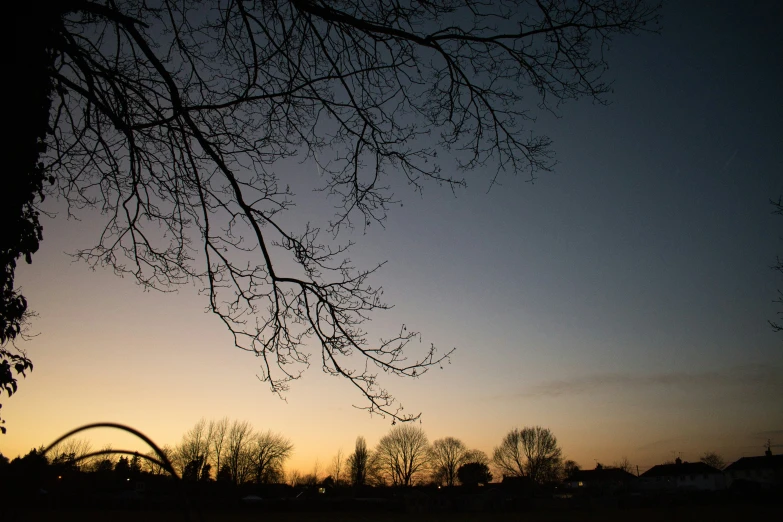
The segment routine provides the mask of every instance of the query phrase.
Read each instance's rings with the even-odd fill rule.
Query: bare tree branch
[[[447,359],[453,350],[439,353],[433,345],[414,357],[411,341],[421,337],[404,326],[392,336],[372,341],[364,327],[374,313],[390,308],[370,279],[383,265],[359,269],[346,257],[352,242],[341,242],[339,234],[347,228],[384,222],[389,205],[397,201],[390,187],[399,176],[418,191],[429,181],[455,189],[465,185],[464,172],[485,166],[491,186],[503,172],[534,175],[554,168],[550,138],[530,132],[536,110],[556,111],[562,102],[587,96],[602,103],[611,86],[603,77],[607,66],[603,53],[615,35],[641,32],[657,19],[657,5],[640,0],[505,1],[449,0],[442,2],[344,0],[263,0],[238,2],[215,0],[111,0],[103,2],[77,0],[58,3],[52,20],[53,98],[44,171],[54,177],[56,193],[68,202],[69,214],[85,207],[98,207],[108,220],[96,245],[74,254],[92,267],[103,266],[136,279],[146,290],[170,291],[193,281],[202,284],[212,310],[225,323],[237,347],[255,354],[260,362],[259,378],[280,395],[308,367],[317,352],[324,372],[348,379],[366,399],[364,409],[402,421],[413,420],[378,381],[379,372],[415,378]],[[336,203],[336,214],[327,227],[294,228],[285,220],[297,197],[279,178],[272,167],[290,159],[315,162],[322,174],[321,190]],[[456,162],[456,171],[444,173],[439,157]]]

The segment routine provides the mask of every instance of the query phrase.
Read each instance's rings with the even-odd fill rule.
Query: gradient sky
[[[574,102],[562,107],[561,118],[541,117],[535,129],[554,138],[559,165],[532,184],[521,177],[505,179],[488,193],[488,176],[473,172],[466,190],[456,194],[428,185],[422,198],[403,185],[395,187],[405,206],[391,212],[385,229],[371,227],[367,235],[357,234],[352,259],[359,265],[389,260],[377,278],[394,310],[376,316],[369,331],[383,333],[405,324],[442,349],[458,348],[450,364],[415,381],[388,378],[383,382],[410,411],[423,412],[422,425],[431,439],[453,435],[488,453],[513,426],[541,425],[552,429],[567,456],[587,467],[627,457],[642,470],[680,453],[686,461],[714,449],[728,460],[761,453],[767,438],[783,450],[783,355],[780,338],[766,324],[777,311],[771,301],[783,282],[769,267],[783,251],[781,219],[773,217],[768,200],[783,193],[783,37],[779,29],[783,14],[780,2],[688,2],[672,2],[663,10],[663,34],[617,39],[609,57],[615,88],[610,107]],[[232,347],[230,336],[217,318],[205,313],[206,301],[193,286],[172,294],[145,293],[131,281],[72,262],[65,253],[93,244],[101,225],[101,216],[84,212],[81,222],[45,219],[43,243],[32,265],[18,268],[17,282],[39,316],[33,325],[39,336],[24,345],[36,367],[13,397],[2,401],[9,434],[0,437],[0,451],[11,458],[87,422],[112,421],[133,425],[161,444],[174,444],[200,418],[234,417],[285,434],[296,446],[289,467],[309,471],[317,459],[325,467],[339,448],[349,453],[358,434],[373,446],[389,428],[390,422],[350,407],[361,402],[348,383],[321,374],[317,362],[281,401],[257,380],[255,358]],[[305,192],[294,217],[303,221],[329,218],[329,205]],[[93,446],[140,447],[119,433],[95,433]],[[300,181],[316,174],[292,171]]]

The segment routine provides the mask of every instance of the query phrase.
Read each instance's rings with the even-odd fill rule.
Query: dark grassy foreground
[[[605,509],[503,513],[426,513],[380,512],[272,512],[253,510],[204,510],[187,514],[180,510],[160,510],[156,511],[134,510],[29,510],[13,515],[7,522],[36,522],[40,521],[85,522],[101,521],[114,522],[167,522],[190,521],[217,522],[333,522],[337,521],[354,522],[389,522],[394,521],[417,522],[478,522],[482,521],[511,522],[521,521],[530,522],[612,521],[662,521],[669,522],[692,521],[776,521],[781,519],[780,506],[769,505],[738,504],[733,505],[651,507],[620,509]]]

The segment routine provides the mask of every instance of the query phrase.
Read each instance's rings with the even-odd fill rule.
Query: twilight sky
[[[489,453],[510,428],[538,424],[552,429],[567,456],[587,467],[627,457],[643,470],[678,453],[692,461],[705,451],[718,451],[728,460],[761,453],[767,438],[783,450],[783,355],[780,338],[766,324],[776,313],[772,300],[783,282],[769,267],[783,251],[781,219],[773,217],[768,200],[783,193],[783,34],[779,30],[783,9],[779,2],[672,2],[663,9],[662,34],[617,39],[609,57],[615,90],[608,108],[581,102],[564,105],[559,119],[542,115],[535,130],[553,137],[559,165],[532,184],[521,178],[506,178],[488,192],[488,175],[471,173],[467,189],[456,194],[428,185],[422,198],[403,185],[394,187],[405,207],[392,209],[385,229],[371,227],[366,235],[356,232],[352,258],[359,266],[389,260],[376,279],[395,309],[376,316],[369,328],[375,337],[405,324],[442,349],[458,348],[450,364],[413,381],[386,378],[383,382],[410,411],[423,412],[422,423],[431,440],[451,435]],[[174,444],[200,418],[236,417],[288,436],[296,446],[289,467],[309,471],[317,459],[325,467],[339,448],[349,453],[358,434],[373,446],[388,429],[390,422],[350,407],[362,401],[347,382],[322,375],[317,361],[281,402],[258,378],[255,358],[232,347],[231,337],[217,318],[204,312],[207,302],[193,286],[172,294],[145,293],[131,281],[72,262],[65,253],[91,245],[101,228],[101,215],[83,212],[80,222],[66,220],[62,212],[56,220],[44,220],[44,240],[31,265],[18,268],[17,282],[40,317],[33,323],[38,336],[24,346],[36,366],[14,397],[2,399],[9,434],[0,437],[0,451],[11,458],[87,422],[116,421],[136,427],[161,444]],[[303,194],[293,218],[317,221],[332,215],[321,194]],[[107,432],[93,436],[95,448],[109,442],[117,449],[139,447],[123,435]],[[317,175],[304,166],[290,172],[297,184]]]

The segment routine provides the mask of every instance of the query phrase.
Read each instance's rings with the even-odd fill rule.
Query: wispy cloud
[[[778,429],[776,430],[770,430],[755,432],[750,435],[754,438],[766,439],[779,440],[777,441],[783,440],[783,429]],[[773,444],[773,446],[783,446],[783,444]]]
[[[751,386],[755,388],[761,387],[783,393],[783,372],[779,368],[760,366],[738,366],[721,371],[705,372],[677,372],[650,374],[610,373],[595,374],[564,380],[556,380],[540,383],[520,392],[517,396],[531,398],[569,396],[618,390],[624,391],[646,389],[657,387],[676,387],[688,389],[698,389],[734,386]]]
[[[681,437],[678,438],[673,438],[660,440],[653,442],[645,444],[636,448],[637,451],[641,451],[654,450],[664,448],[669,448],[688,439]]]

